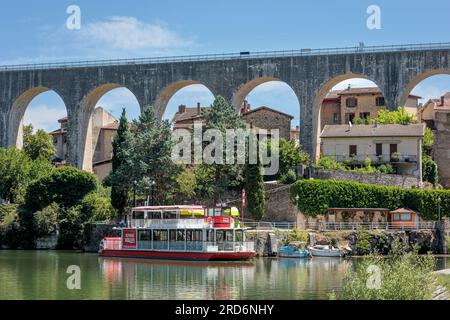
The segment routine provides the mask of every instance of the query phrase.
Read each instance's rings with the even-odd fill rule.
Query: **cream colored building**
[[[110,113],[101,107],[97,107],[94,111],[91,122],[90,131],[92,135],[91,139],[92,143],[91,149],[93,156],[93,171],[98,177],[100,181],[104,180],[112,170],[112,156],[113,152],[112,147],[112,142],[119,125],[117,119]],[[50,133],[53,137],[53,141],[56,149],[56,162],[63,164],[68,157],[67,152],[67,118],[64,118],[57,121],[61,124],[61,128]]]
[[[422,178],[422,141],[424,136],[425,124],[413,124],[411,125],[326,125],[321,134],[321,151],[323,156],[332,157],[339,162],[343,162],[347,160],[353,160],[359,163],[363,164],[366,158],[371,159],[373,165],[390,164],[397,169],[397,173],[414,176]]]
[[[381,90],[377,87],[351,88],[350,85],[347,89],[343,90],[332,91],[327,95],[322,104],[321,113],[321,128],[323,129],[325,125],[347,124],[355,119],[369,118],[373,118],[377,116],[379,111],[386,108],[385,101]],[[413,95],[409,95],[405,107],[408,112],[416,117],[419,105],[418,101],[421,97]]]

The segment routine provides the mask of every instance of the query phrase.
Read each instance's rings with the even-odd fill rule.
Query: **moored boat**
[[[311,253],[306,249],[305,248],[305,244],[303,243],[292,243],[287,246],[284,246],[280,248],[278,252],[278,256],[281,258],[311,258]]]
[[[345,250],[326,245],[316,245],[308,248],[311,253],[313,257],[342,257],[348,253]]]
[[[126,225],[116,229],[121,230],[121,236],[113,238],[109,237],[102,240],[99,253],[101,256],[174,260],[212,261],[245,260],[255,257],[254,243],[246,240],[246,228],[240,228],[238,219],[239,213],[235,208],[224,207],[206,208],[200,206],[158,206],[154,207],[140,207],[132,209],[132,214],[128,217]]]

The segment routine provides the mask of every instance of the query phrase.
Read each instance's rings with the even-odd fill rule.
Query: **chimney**
[[[199,101],[197,104],[197,115],[200,115],[201,113],[201,105]]]
[[[185,105],[181,105],[180,104],[178,113],[183,114],[181,113],[185,113],[186,109],[186,106]]]
[[[348,88],[347,90],[351,90],[351,83],[350,85],[349,83]]]
[[[299,131],[300,130],[300,126],[296,126],[296,130]]]

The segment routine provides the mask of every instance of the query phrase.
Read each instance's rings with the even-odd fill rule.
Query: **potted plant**
[[[399,152],[395,152],[393,153],[392,153],[391,157],[391,161],[394,162],[399,162],[401,157],[401,154]]]

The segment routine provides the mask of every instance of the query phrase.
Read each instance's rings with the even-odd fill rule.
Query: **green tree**
[[[262,174],[263,167],[260,161],[256,164],[246,164],[244,171],[244,184],[246,192],[246,198],[247,208],[250,213],[255,220],[261,220],[265,213],[266,207],[265,188],[263,179]]]
[[[112,166],[112,171],[111,175],[114,175],[126,161],[126,158],[130,156],[126,149],[126,138],[129,131],[129,127],[125,109],[123,109],[119,123],[119,127],[112,144],[113,149]],[[111,181],[111,176],[105,182],[111,184],[111,203],[114,208],[118,210],[119,214],[123,214],[128,204],[129,198],[129,183],[127,183],[128,178],[117,175],[114,181]]]
[[[42,158],[39,158],[34,161],[26,154],[24,152],[14,148],[6,149],[0,147],[0,198],[12,203],[21,204],[24,200],[26,191],[30,183],[47,174],[52,170],[52,165],[46,160]]]
[[[206,125],[204,129],[208,130],[215,129],[221,131],[223,138],[223,150],[226,150],[226,143],[225,134],[227,129],[243,129],[247,126],[244,121],[236,111],[237,110],[222,97],[218,96],[210,108],[203,113]],[[217,204],[224,191],[229,190],[234,190],[240,188],[243,180],[242,173],[243,166],[238,164],[217,164],[207,165],[214,170],[214,188],[215,192],[214,199]]]
[[[58,219],[58,215],[60,208],[58,204],[52,202],[52,204],[33,214],[33,229],[35,237],[43,237],[48,236],[54,233],[57,229]]]
[[[426,155],[431,156],[432,146],[433,148],[434,142],[434,134],[432,130],[430,128],[426,127],[425,130],[425,132],[423,140],[423,151],[424,155]]]
[[[417,119],[412,115],[407,112],[405,107],[399,107],[397,110],[391,111],[383,109],[378,112],[378,116],[373,120],[370,122],[377,122],[377,123],[382,125],[389,124],[401,124],[405,125],[417,123]]]
[[[33,135],[33,127],[31,124],[27,126],[24,126],[23,133],[23,150],[33,161],[41,157],[45,159],[50,160],[54,158],[56,153],[56,149],[53,143],[53,140],[51,135],[40,129]]]
[[[215,170],[213,167],[205,165],[198,165],[194,170],[195,180],[196,178],[195,194],[199,197],[203,199],[210,199],[214,197],[215,191],[214,187],[215,179]]]
[[[435,185],[437,184],[439,179],[438,174],[438,168],[437,164],[433,161],[431,157],[425,154],[423,157],[422,164],[422,179]]]
[[[190,200],[193,199],[196,194],[195,190],[197,185],[196,176],[194,172],[191,168],[186,167],[178,176],[176,180],[178,189],[179,197],[180,197],[182,201]]]
[[[277,178],[283,182],[290,183],[294,182],[296,178],[296,170],[297,166],[302,165],[307,165],[311,164],[309,154],[303,150],[300,145],[295,142],[295,140],[287,140],[283,138],[280,138],[279,145],[279,166],[280,164],[279,172]]]
[[[34,212],[38,211],[54,202],[63,207],[67,208],[76,205],[88,194],[96,190],[98,181],[95,175],[72,167],[64,167],[55,169],[49,174],[33,182],[28,188],[26,196],[26,207]]]
[[[170,202],[173,198],[176,191],[176,179],[181,170],[181,168],[171,160],[173,143],[172,138],[172,131],[170,123],[166,120],[162,121],[156,118],[153,107],[147,107],[138,120],[133,122],[130,131],[125,133],[121,149],[123,153],[122,162],[115,172],[111,176],[111,181],[113,185],[122,185],[130,190],[135,181],[138,193],[147,196],[151,186],[154,197],[154,201],[159,204],[164,204]]]

